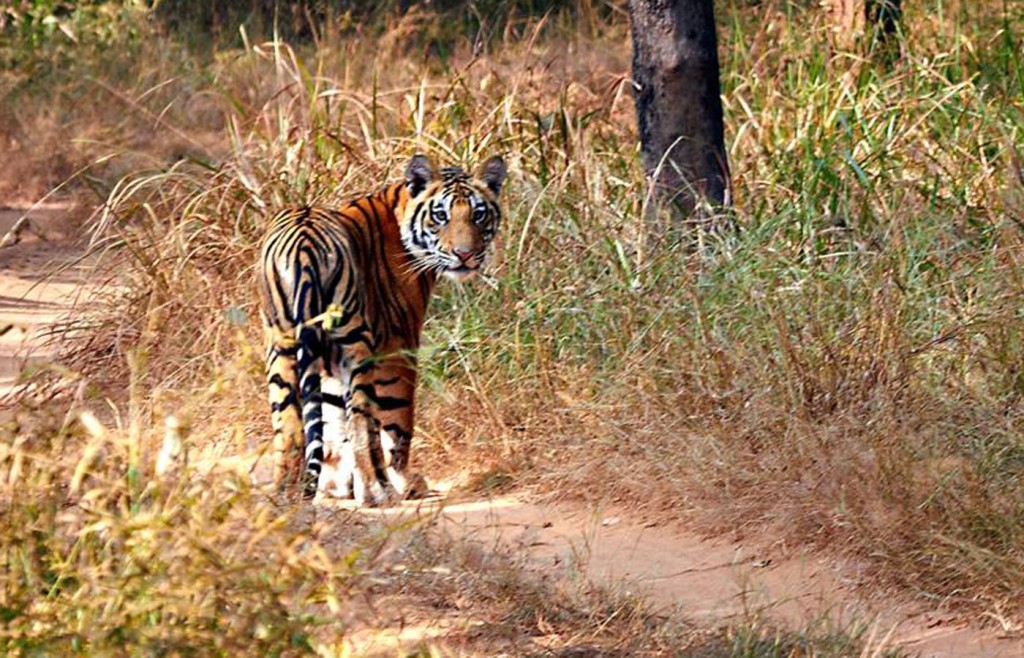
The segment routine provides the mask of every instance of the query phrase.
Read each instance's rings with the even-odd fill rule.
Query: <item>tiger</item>
[[[279,491],[297,485],[306,499],[321,495],[354,499],[357,504],[381,505],[395,499],[425,495],[426,480],[408,471],[414,424],[414,401],[417,373],[416,354],[430,297],[440,277],[466,282],[480,272],[487,259],[503,218],[499,199],[507,173],[503,158],[493,155],[472,174],[455,165],[437,169],[428,157],[418,153],[409,160],[402,180],[336,208],[309,206],[291,208],[275,213],[261,245],[258,273],[262,320],[267,338],[266,368],[273,435],[273,484]]]

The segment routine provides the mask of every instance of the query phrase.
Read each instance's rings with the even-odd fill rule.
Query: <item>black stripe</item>
[[[411,403],[410,399],[387,396],[375,397],[375,402],[379,409],[383,411],[390,411],[409,407]]]
[[[321,393],[322,401],[325,405],[326,404],[341,408],[345,408],[347,405],[347,401],[346,397],[331,393]]]
[[[372,383],[370,384],[362,384],[356,385],[352,387],[352,391],[353,395],[358,392],[362,392],[373,402],[376,398],[375,388]]]
[[[271,402],[271,408],[272,412],[280,412],[289,407],[297,404],[297,400],[294,392],[289,392],[289,394],[285,396],[285,398],[278,402]]]
[[[411,438],[411,433],[403,429],[400,425],[392,423],[384,426],[383,429],[394,436],[396,439],[403,440]]]
[[[291,383],[286,381],[280,373],[275,373],[268,378],[268,384],[275,385],[279,387],[294,391],[294,387]]]

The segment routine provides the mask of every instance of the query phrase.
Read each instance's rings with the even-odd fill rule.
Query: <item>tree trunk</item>
[[[699,203],[705,200],[715,207],[727,203],[728,167],[723,138],[723,114],[720,96],[719,65],[712,0],[630,0],[633,49],[633,84],[643,164],[659,197],[668,200],[685,216],[689,216]]]
[[[871,44],[879,46],[885,58],[890,60],[898,54],[897,31],[901,20],[902,14],[901,0],[868,0],[865,7],[866,21],[869,26],[874,26]]]
[[[876,52],[881,51],[885,59],[890,59],[898,55],[898,43],[896,37],[902,15],[902,0],[828,0],[826,7],[832,19],[831,41],[834,47],[842,51],[853,51],[866,37],[867,49]]]

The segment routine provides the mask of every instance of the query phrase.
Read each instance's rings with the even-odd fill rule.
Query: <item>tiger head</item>
[[[495,155],[482,164],[474,177],[459,167],[447,167],[436,170],[426,156],[418,154],[412,157],[405,172],[405,183],[409,196],[401,226],[403,241],[420,271],[433,271],[458,281],[468,280],[478,272],[484,263],[489,246],[498,232],[501,218],[499,195],[506,176],[506,167],[501,157]]]

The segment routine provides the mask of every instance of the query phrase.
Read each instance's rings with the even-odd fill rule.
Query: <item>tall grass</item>
[[[78,420],[36,409],[30,426],[4,427],[0,436],[0,566],[0,651],[9,656],[98,655],[315,656],[384,655],[493,655],[497,652],[584,647],[631,653],[661,651],[689,642],[693,631],[653,615],[640,601],[613,593],[574,588],[550,589],[524,577],[507,555],[487,553],[461,538],[445,538],[430,530],[432,516],[381,521],[286,504],[255,489],[247,472],[185,459],[172,473],[154,476],[148,457],[134,469],[130,434],[104,426],[87,412]],[[825,635],[811,638],[820,656],[838,656],[843,644]],[[760,625],[735,631],[785,642],[791,641]],[[450,625],[443,637],[398,633],[408,627],[429,629]]]
[[[343,634],[345,622],[326,610],[349,593],[361,552],[355,545],[347,559],[324,550],[308,520],[276,509],[271,500],[256,498],[246,479],[223,471],[212,488],[208,479],[183,477],[143,484],[139,471],[130,467],[129,439],[121,432],[109,431],[93,418],[84,424],[36,409],[31,427],[4,427],[0,472],[3,480],[0,603],[4,623],[0,643],[6,655],[66,655],[129,652],[279,655],[292,651],[312,652],[319,632]]]
[[[126,354],[147,334],[144,390],[186,396],[217,380],[225,393],[192,402],[197,433],[222,446],[232,424],[246,429],[232,448],[258,450],[270,433],[262,393],[252,277],[256,247],[268,210],[292,202],[330,203],[381,186],[417,150],[445,162],[469,164],[501,151],[511,166],[502,254],[488,284],[444,287],[426,327],[415,460],[434,476],[467,471],[547,492],[656,508],[720,529],[759,528],[869,558],[880,576],[933,600],[1015,611],[1024,598],[1022,480],[1022,221],[1020,9],[996,2],[958,3],[932,0],[907,13],[898,59],[882,67],[860,53],[831,50],[825,14],[796,2],[736,3],[721,7],[723,90],[739,233],[694,235],[674,242],[650,240],[642,225],[644,193],[628,86],[629,47],[623,5],[612,4],[583,32],[559,15],[515,21],[502,37],[484,45],[427,10],[385,15],[374,38],[326,30],[312,47],[252,38],[209,55],[196,75],[173,65],[164,75],[199,98],[223,112],[224,133],[209,148],[151,170],[138,169],[115,184],[94,225],[93,239],[122,273],[123,299],[96,317],[95,329],[71,356],[88,376],[118,382],[128,378]],[[155,130],[190,135],[189,122],[160,115],[161,86],[123,91],[137,114],[164,116]],[[427,33],[446,37],[444,56],[418,39]]]

